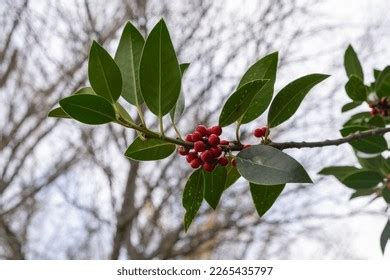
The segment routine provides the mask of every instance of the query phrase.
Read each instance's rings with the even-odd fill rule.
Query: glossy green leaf
[[[226,167],[227,171],[227,178],[225,184],[225,190],[234,184],[241,176],[238,171],[236,167],[230,164]]]
[[[382,191],[382,195],[387,204],[390,204],[390,189],[387,187],[385,187]]]
[[[142,35],[138,30],[131,22],[127,22],[122,33],[117,50],[115,56],[115,60],[120,70],[122,77],[123,85],[121,94],[123,98],[131,104],[138,106],[143,103],[143,100],[139,83],[139,67],[141,56],[145,41]]]
[[[361,105],[363,103],[361,102],[352,102],[348,103],[343,106],[341,111],[344,112],[346,112],[355,108]]]
[[[91,47],[89,57],[88,70],[89,80],[92,88],[96,94],[103,97],[112,103],[116,102],[120,96],[122,91],[122,80],[121,73],[117,65],[114,60],[106,50],[95,41],[94,41]]]
[[[357,158],[361,166],[365,169],[367,169],[380,172],[383,174],[385,174],[387,173],[386,166],[386,162],[382,155],[378,155],[380,156],[366,158],[358,157]]]
[[[348,81],[345,86],[345,89],[347,94],[352,100],[357,101],[365,101],[367,98],[367,93],[368,95],[367,89],[360,78],[355,75],[351,75]]]
[[[258,94],[260,90],[264,87],[269,80],[254,80],[242,86],[233,93],[232,94],[225,103],[222,109],[219,119],[219,125],[223,127],[227,126],[233,123],[246,113],[254,98],[256,94]]]
[[[59,101],[61,108],[71,117],[83,123],[95,125],[100,124],[108,123],[116,120],[116,115],[114,107],[104,98],[96,95],[84,94],[77,94],[65,98]]]
[[[152,113],[160,117],[166,115],[175,105],[180,94],[181,82],[181,73],[177,57],[166,25],[163,19],[161,19],[152,30],[146,40],[140,63],[140,83],[142,95],[146,104]]]
[[[249,68],[240,81],[238,88],[252,81],[262,79],[267,79],[270,81],[256,93],[244,115],[239,119],[239,123],[245,124],[259,117],[268,107],[272,99],[276,77],[277,68],[278,60],[278,52],[274,52],[262,58],[255,63],[251,66]]]
[[[355,140],[349,143],[349,144],[357,150],[362,152],[371,154],[374,153],[379,153],[385,151],[388,147],[387,142],[383,136],[371,136],[366,138],[358,140]],[[341,135],[344,137],[356,132],[368,130],[370,128],[363,126],[347,126],[340,130]]]
[[[317,174],[326,175],[330,175],[335,176],[338,180],[342,181],[341,180],[348,175],[357,171],[359,171],[359,169],[353,166],[332,166],[324,168]]]
[[[382,71],[377,69],[375,69],[374,68],[373,73],[375,80],[377,80],[379,76]]]
[[[254,145],[239,152],[236,158],[238,171],[244,178],[253,183],[263,185],[276,185],[288,183],[312,183],[312,181],[307,173],[300,163],[288,155],[277,149],[267,145]]]
[[[359,170],[345,176],[341,181],[342,183],[348,187],[355,189],[367,189],[372,188],[376,186],[381,182],[383,181],[383,178],[381,174],[377,172],[370,170]]]
[[[370,120],[369,118],[368,125],[375,128],[378,127],[385,127],[386,125],[385,121],[383,117],[379,115],[375,115],[377,116],[373,116]]]
[[[299,78],[290,83],[281,90],[276,96],[272,102],[270,108],[268,115],[268,127],[275,127],[279,125],[289,119],[297,110],[304,98],[313,87],[322,81],[326,79],[330,75],[318,74],[312,74]]]
[[[61,118],[71,118],[61,107],[57,107],[53,109],[48,113],[48,117]]]
[[[350,119],[343,124],[343,127],[350,126],[358,125],[358,126],[367,124],[371,117],[370,113],[368,112],[361,112],[351,116]]]
[[[215,210],[220,200],[222,194],[225,189],[225,185],[227,177],[227,172],[226,168],[221,166],[217,166],[214,170],[213,172],[204,172],[205,184],[205,190],[204,197],[208,204]]]
[[[387,66],[379,75],[376,82],[376,91],[377,95],[379,98],[384,97],[389,97],[390,95],[390,66]]]
[[[250,184],[250,190],[252,197],[252,199],[258,214],[261,217],[270,209],[283,190],[286,184],[269,186],[265,185],[259,185],[251,183]]]
[[[370,189],[361,189],[357,190],[350,196],[350,200],[361,197],[369,196],[375,193],[376,193],[376,189],[372,188]]]
[[[117,103],[115,105],[117,109],[117,111],[120,117],[130,123],[135,123],[131,116],[129,114],[126,110],[121,104]]]
[[[185,231],[187,231],[198,211],[200,207],[203,200],[204,194],[205,184],[204,173],[201,168],[192,173],[187,182],[184,189],[182,201],[183,206],[186,211],[184,219],[184,225]]]
[[[380,244],[382,253],[384,254],[385,250],[387,244],[390,239],[390,221],[389,219],[385,226],[381,234],[380,239]]]
[[[124,155],[131,159],[141,161],[145,161],[158,160],[163,159],[171,155],[175,150],[175,145],[159,139],[151,139],[141,140],[138,136],[131,145],[127,149]]]
[[[180,118],[184,112],[185,106],[185,99],[183,94],[181,90],[179,97],[175,105],[170,112],[170,117],[172,121],[172,122],[176,124],[180,119]],[[182,77],[189,66],[191,64],[187,63],[182,63],[184,64],[180,64],[180,68]]]
[[[349,45],[344,55],[344,65],[348,78],[352,76],[352,75],[356,75],[358,77],[363,81],[364,81],[364,77],[363,70],[357,55],[352,46],[350,45]]]

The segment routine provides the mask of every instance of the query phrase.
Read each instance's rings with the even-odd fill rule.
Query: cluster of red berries
[[[225,156],[227,151],[229,150],[229,142],[226,140],[220,140],[220,136],[222,133],[222,128],[219,126],[215,126],[208,128],[203,125],[198,125],[195,130],[195,131],[190,134],[186,135],[185,140],[194,144],[192,150],[182,146],[179,147],[178,152],[180,155],[185,156],[187,161],[193,169],[198,169],[201,165],[204,170],[209,172],[213,171],[217,164],[220,164],[222,166],[226,166],[229,162],[228,158]],[[231,164],[234,164],[233,160]]]
[[[256,138],[258,138],[265,137],[268,131],[268,128],[266,127],[261,127],[263,128],[258,128],[254,130],[254,133],[253,133]]]
[[[370,115],[374,116],[379,114],[383,116],[388,116],[389,111],[390,107],[386,98],[382,98],[377,104],[369,104],[369,106],[371,109]]]

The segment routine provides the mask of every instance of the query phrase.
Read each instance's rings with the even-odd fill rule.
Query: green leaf
[[[171,155],[175,150],[175,145],[164,141],[159,139],[151,139],[141,140],[138,136],[131,145],[127,149],[125,153],[126,156],[131,159],[141,161],[145,161],[158,160],[163,159]]]
[[[376,82],[376,91],[377,95],[379,98],[384,97],[389,97],[390,95],[390,66],[388,66],[380,73]]]
[[[134,121],[126,110],[121,104],[117,103],[115,105],[117,109],[117,111],[121,118],[122,118],[128,122],[131,123],[135,123]]]
[[[388,240],[390,240],[390,219],[389,219],[384,228],[381,234],[380,239],[380,244],[382,253],[384,254],[385,250]]]
[[[269,80],[254,80],[242,86],[233,93],[232,94],[225,103],[221,112],[219,119],[219,125],[224,127],[233,123],[246,113],[254,98],[256,94],[258,94],[260,90],[264,87]]]
[[[350,196],[350,200],[360,197],[365,196],[369,196],[375,193],[376,193],[376,189],[370,188],[372,189],[361,189],[357,190]]]
[[[382,191],[382,195],[387,204],[390,204],[390,189],[387,187],[385,187]]]
[[[374,127],[385,127],[386,125],[385,121],[383,117],[379,115],[375,115],[377,116],[373,116],[368,122],[368,125]]]
[[[356,75],[358,77],[363,81],[364,81],[364,77],[363,70],[357,55],[352,46],[350,45],[349,45],[344,55],[344,65],[348,78],[352,76],[352,75]]]
[[[277,68],[278,60],[278,52],[274,52],[262,58],[252,65],[243,76],[239,84],[238,88],[246,84],[255,80],[262,79],[267,79],[270,81],[256,93],[244,115],[240,118],[239,123],[245,124],[250,122],[259,117],[268,107],[272,99],[276,77]]]
[[[377,80],[379,76],[382,71],[377,69],[375,69],[374,68],[373,73],[375,80]]]
[[[272,206],[283,190],[285,186],[285,184],[269,186],[265,185],[259,185],[251,183],[250,184],[250,190],[255,207],[260,217],[262,217]]]
[[[349,144],[357,150],[362,152],[371,154],[380,153],[388,149],[387,143],[384,137],[382,136],[371,136],[366,138],[358,140],[355,140],[349,143]],[[370,128],[363,126],[347,126],[340,130],[341,135],[344,137],[356,132],[368,130]]]
[[[361,102],[353,102],[355,101],[348,103],[343,106],[341,111],[344,112],[346,112],[355,108],[361,105],[363,103]]]
[[[345,86],[345,89],[347,94],[352,100],[357,101],[365,101],[367,97],[367,89],[360,78],[355,75],[351,75],[348,81]]]
[[[342,181],[342,179],[346,177],[348,175],[357,171],[359,171],[359,169],[353,166],[331,166],[329,167],[324,168],[317,174],[326,175],[331,175],[335,176],[338,180]]]
[[[122,91],[122,80],[121,73],[119,69],[114,60],[106,50],[95,41],[94,41],[91,47],[89,57],[88,71],[89,79],[92,88],[96,94],[103,97],[112,103],[116,102],[120,96]]]
[[[58,107],[53,109],[48,113],[48,117],[61,118],[72,118],[60,107]]]
[[[150,111],[159,117],[166,115],[175,105],[180,94],[181,82],[181,72],[174,48],[166,25],[162,18],[151,31],[145,43],[140,64],[140,84],[143,98]]]
[[[206,172],[204,173],[205,183],[205,190],[204,197],[208,204],[214,209],[216,209],[222,194],[225,189],[225,185],[227,177],[227,171],[225,167],[219,166],[215,168],[213,172]]]
[[[367,189],[372,188],[376,186],[381,182],[383,181],[383,178],[381,174],[377,172],[370,170],[359,170],[345,176],[341,181],[344,185],[353,189]]]
[[[77,94],[65,98],[59,101],[61,108],[71,117],[83,123],[92,125],[103,124],[111,122],[116,120],[116,115],[115,110],[111,104],[104,98],[96,95],[82,94]]]
[[[234,184],[241,176],[238,171],[236,167],[230,164],[226,167],[227,171],[227,176],[225,184],[225,190]]]
[[[198,211],[200,207],[203,200],[204,194],[205,183],[204,174],[201,168],[192,173],[187,182],[184,189],[182,203],[186,211],[184,219],[184,223],[185,231],[187,231]]]
[[[142,104],[143,100],[139,83],[139,67],[141,56],[145,41],[142,35],[138,30],[131,22],[127,22],[122,33],[118,47],[115,56],[115,60],[120,70],[122,77],[123,85],[121,94],[123,98],[131,104],[138,106]]]
[[[253,183],[263,185],[276,185],[288,183],[312,183],[312,181],[307,173],[300,163],[288,155],[277,149],[267,145],[254,145],[239,152],[236,158],[238,171],[244,178]]]
[[[379,155],[379,156],[367,158],[357,157],[358,160],[360,164],[363,168],[375,171],[379,171],[384,174],[386,174],[387,173],[386,168],[386,163],[384,158],[382,157],[384,156]]]
[[[170,112],[170,116],[173,123],[176,124],[179,120],[183,113],[185,108],[185,99],[183,94],[181,90],[179,97],[175,105]],[[181,75],[183,76],[190,64],[188,63],[182,63],[184,64],[180,64]]]
[[[363,125],[367,124],[371,116],[368,112],[362,112],[352,115],[349,120],[343,124],[343,127],[357,125]]]
[[[304,98],[311,89],[317,84],[326,79],[330,75],[318,74],[310,74],[297,79],[290,83],[281,90],[276,96],[272,102],[270,108],[268,115],[268,123],[269,127],[275,127],[279,125],[290,118],[297,110]]]

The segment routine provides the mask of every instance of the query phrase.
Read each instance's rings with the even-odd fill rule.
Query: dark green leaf
[[[341,181],[342,183],[348,187],[355,189],[367,189],[372,188],[376,186],[381,182],[383,181],[383,178],[381,174],[377,172],[370,170],[361,170],[354,172],[344,177]]]
[[[385,226],[381,234],[380,239],[380,244],[383,255],[384,254],[387,243],[390,238],[390,221],[389,219]]]
[[[138,106],[143,103],[143,100],[139,83],[139,65],[143,48],[145,41],[142,35],[137,29],[131,22],[127,22],[122,33],[118,47],[115,56],[115,60],[120,70],[122,77],[123,85],[121,94],[123,98],[133,105]]]
[[[377,95],[379,98],[384,97],[389,97],[390,95],[390,66],[387,66],[380,74],[376,82],[376,91]]]
[[[77,120],[83,123],[95,125],[100,124],[108,123],[116,120],[116,114],[114,109],[112,105],[104,98],[96,95],[82,94],[77,94],[65,98],[59,101],[61,107],[68,115]]]
[[[331,166],[329,167],[323,168],[319,173],[319,174],[324,175],[331,175],[335,176],[338,180],[342,181],[343,178],[350,174],[355,172],[359,170],[359,169],[353,166]]]
[[[67,114],[66,114],[64,110],[60,107],[58,107],[53,109],[48,113],[48,117],[63,118],[72,118]]]
[[[254,98],[256,94],[258,94],[260,90],[264,87],[269,80],[254,80],[242,86],[233,93],[229,98],[224,105],[219,118],[219,125],[224,127],[233,123],[239,119],[243,115],[246,113]]]
[[[326,79],[330,75],[318,74],[312,74],[300,78],[293,81],[283,88],[276,96],[272,102],[270,108],[268,115],[268,123],[269,127],[275,127],[279,125],[290,118],[297,110],[304,98],[310,90],[317,84]]]
[[[237,162],[237,169],[242,176],[250,182],[262,185],[276,185],[288,183],[312,183],[312,181],[307,173],[300,163],[288,155],[277,149],[267,145],[254,145],[239,152],[236,158]]]
[[[225,167],[219,166],[215,168],[213,172],[206,172],[204,173],[205,181],[205,190],[204,197],[208,204],[214,209],[216,209],[222,194],[225,189],[225,185],[227,177],[227,172]]]
[[[375,171],[381,172],[381,173],[385,174],[387,173],[386,168],[386,163],[383,157],[384,156],[378,155],[380,156],[366,158],[358,157],[357,158],[360,164],[363,168],[368,169]]]
[[[361,64],[356,53],[351,45],[350,44],[346,50],[344,57],[344,65],[348,78],[352,76],[352,75],[356,75],[358,77],[363,81],[364,81],[364,76]]]
[[[115,104],[115,105],[117,109],[117,111],[120,117],[127,121],[127,122],[131,123],[135,123],[134,121],[129,114],[125,109],[126,108],[122,108],[124,107],[118,103]]]
[[[371,136],[366,138],[349,142],[351,143],[349,144],[357,150],[366,153],[379,153],[384,151],[388,149],[387,143],[384,137],[382,136]],[[370,128],[363,126],[347,126],[340,130],[341,135],[344,137],[356,132],[368,130]]]
[[[122,80],[121,73],[118,67],[113,59],[107,51],[95,41],[94,41],[91,47],[89,57],[88,71],[89,79],[92,88],[96,94],[103,97],[112,103],[115,103],[121,95],[122,87]]]
[[[143,161],[158,160],[163,159],[171,155],[175,150],[175,145],[164,141],[159,139],[151,139],[141,140],[138,136],[131,145],[126,149],[125,155],[129,158],[135,160]]]
[[[375,193],[376,193],[376,189],[370,188],[372,189],[361,189],[357,190],[351,195],[350,200],[352,200],[352,199],[365,196],[369,196]]]
[[[355,75],[351,75],[349,79],[345,86],[345,89],[347,94],[352,100],[357,101],[365,101],[367,97],[367,90],[361,79]]]
[[[369,127],[370,126],[377,127],[385,127],[386,125],[385,121],[383,117],[379,115],[375,115],[377,116],[373,116],[368,122]]]
[[[198,211],[200,207],[203,200],[204,194],[204,174],[201,168],[192,173],[187,182],[184,189],[182,202],[184,207],[186,211],[184,219],[184,223],[185,231],[187,231]]]
[[[352,115],[349,120],[343,124],[343,127],[357,125],[363,125],[367,124],[371,116],[368,112],[362,112]]]
[[[377,80],[379,76],[382,71],[377,69],[375,69],[374,68],[373,73],[375,80]]]
[[[383,197],[386,202],[386,203],[390,204],[390,189],[386,186],[382,191],[382,195]]]
[[[348,103],[343,106],[341,111],[344,112],[346,112],[355,108],[361,105],[363,103],[361,102],[352,102]]]
[[[250,184],[250,190],[255,207],[260,217],[262,217],[272,206],[283,190],[285,186],[285,184],[279,185],[273,185],[269,186],[265,185],[259,185],[251,183]]]
[[[150,111],[159,117],[166,115],[175,105],[180,94],[181,82],[181,72],[174,48],[166,25],[162,18],[151,31],[145,43],[140,64],[140,84],[143,97]]]
[[[230,164],[226,167],[227,169],[227,177],[225,185],[225,190],[235,183],[241,176],[238,171],[236,167]]]
[[[171,119],[174,124],[176,124],[179,120],[183,113],[185,108],[185,99],[183,94],[181,90],[179,97],[174,107],[171,109],[170,114]],[[182,63],[184,64],[180,64],[181,75],[183,76],[190,64],[188,63]]]
[[[256,93],[244,115],[240,118],[239,123],[245,124],[259,117],[268,107],[272,99],[276,77],[277,66],[278,62],[278,52],[274,52],[262,58],[255,63],[249,68],[240,81],[238,88],[252,81],[260,79],[269,79],[269,82]]]

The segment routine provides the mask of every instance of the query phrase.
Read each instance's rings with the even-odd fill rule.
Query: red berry
[[[188,154],[189,152],[189,150],[182,146],[181,145],[178,149],[178,153],[183,156]]]
[[[207,128],[207,137],[211,135],[212,133],[211,128]]]
[[[196,131],[200,133],[202,137],[203,136],[207,136],[207,127],[203,125],[199,125],[196,127]]]
[[[210,151],[212,154],[214,158],[218,158],[222,153],[222,148],[220,147],[212,147],[211,146]]]
[[[187,136],[186,134],[185,141],[192,142],[193,142],[192,135],[193,134],[188,134]]]
[[[243,146],[243,150],[244,149],[251,147],[251,145],[249,144],[247,144]]]
[[[258,138],[263,137],[264,135],[264,133],[262,129],[260,128],[258,128],[254,130],[254,136]]]
[[[232,159],[231,162],[231,163],[235,168],[236,166],[236,159]]]
[[[378,114],[378,110],[375,108],[373,108],[371,112],[371,116],[372,115],[374,116]]]
[[[192,133],[192,138],[193,142],[199,141],[202,140],[202,134],[200,132],[196,131]]]
[[[193,152],[189,152],[187,156],[186,157],[187,162],[189,163],[193,160],[198,158],[198,157],[197,153]]]
[[[261,128],[262,131],[264,136],[268,133],[267,132],[268,128],[266,127]]]
[[[207,162],[211,162],[213,160],[213,156],[212,152],[211,152],[208,150],[202,152],[200,158],[201,156],[202,161]]]
[[[208,138],[208,143],[212,146],[216,146],[220,143],[220,139],[217,135],[213,134],[211,134]]]
[[[204,162],[206,163],[203,163],[203,169],[208,172],[212,172],[214,170],[215,166],[214,164],[208,162]]]
[[[198,159],[199,158],[195,159],[190,162],[190,166],[195,169],[199,167],[201,167],[199,166],[203,163]]]
[[[194,150],[197,152],[202,152],[206,150],[206,146],[204,142],[200,141],[198,141],[194,143]]]
[[[218,163],[222,166],[226,166],[228,163],[229,162],[227,158],[225,157],[221,157],[218,159]]]
[[[218,136],[220,136],[222,133],[222,128],[219,126],[213,126],[210,130],[212,134],[214,134]]]
[[[229,145],[229,141],[225,140],[221,140],[220,143],[220,145]]]

